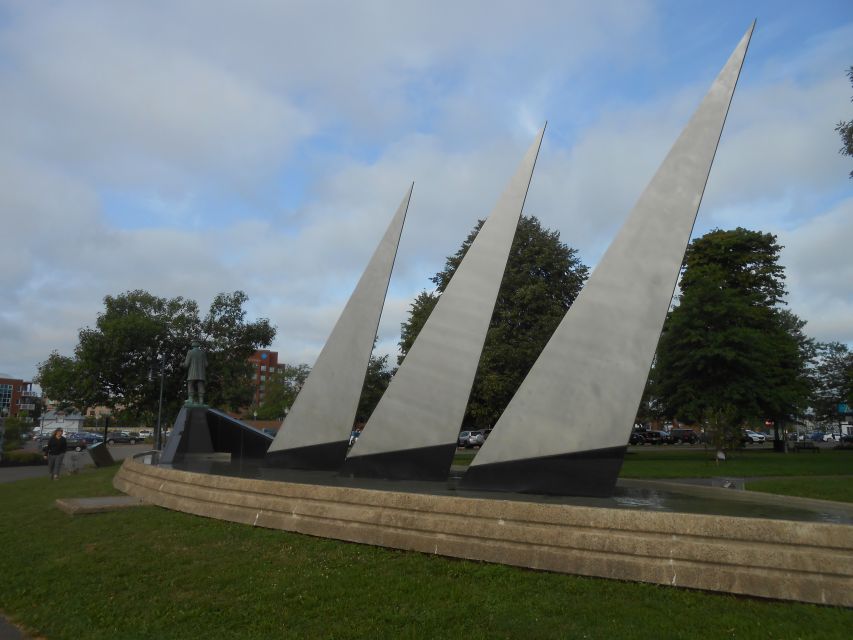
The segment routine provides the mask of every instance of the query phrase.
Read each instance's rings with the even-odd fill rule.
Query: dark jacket
[[[48,441],[46,448],[46,452],[51,455],[56,455],[61,454],[66,452],[67,448],[67,441],[64,436],[59,438],[51,437]]]

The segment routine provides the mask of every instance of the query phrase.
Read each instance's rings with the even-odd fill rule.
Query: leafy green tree
[[[814,384],[813,405],[815,418],[820,422],[827,423],[837,422],[838,417],[837,405],[844,403],[849,405],[851,398],[851,373],[853,373],[853,355],[846,345],[838,342],[818,343],[816,360],[813,370]]]
[[[840,135],[842,142],[842,146],[839,151],[842,155],[853,156],[853,119],[847,122],[843,121],[839,122],[835,129]],[[853,85],[853,65],[847,70],[847,75]],[[853,169],[850,173],[850,178],[853,179]]]
[[[367,422],[376,406],[390,383],[393,373],[388,367],[388,354],[381,357],[371,355],[366,373],[365,380],[356,415],[356,422]]]
[[[719,446],[736,442],[743,423],[770,417],[780,422],[791,414],[801,412],[807,403],[810,389],[807,366],[811,353],[811,341],[802,334],[803,322],[790,312],[780,309],[785,293],[783,268],[778,264],[780,248],[774,235],[739,228],[731,231],[715,230],[692,242],[686,254],[681,281],[678,305],[668,315],[658,348],[652,377],[655,391],[669,416],[689,421],[700,421],[709,425]]]
[[[81,383],[81,375],[78,360],[60,354],[54,350],[46,360],[39,365],[39,372],[36,381],[42,388],[46,395],[50,397],[58,411],[70,411],[79,412],[82,408],[91,404],[85,396],[84,387]],[[75,403],[81,403],[78,407]]]
[[[21,448],[22,444],[21,438],[23,433],[27,432],[31,427],[26,420],[15,417],[6,417],[0,424],[4,429],[3,448],[4,451],[12,451]]]
[[[208,357],[208,374],[206,400],[209,404],[234,410],[251,405],[254,396],[253,367],[247,360],[257,349],[270,346],[275,336],[275,330],[266,318],[247,323],[244,307],[249,297],[241,290],[229,294],[219,293],[210,305],[209,311],[201,323],[201,340]]]
[[[264,420],[270,420],[283,419],[286,413],[293,404],[297,395],[301,389],[311,370],[307,364],[293,365],[284,364],[281,371],[273,373],[267,380],[266,385],[264,399],[256,409],[258,418]]]
[[[182,298],[165,299],[140,290],[104,298],[105,310],[97,316],[95,326],[81,329],[73,358],[53,353],[40,366],[36,379],[46,394],[81,409],[98,405],[110,406],[120,419],[130,422],[152,424],[157,415],[161,371],[164,379],[164,416],[174,415],[186,396],[185,373],[181,366],[192,339],[199,339],[208,356],[208,376],[206,400],[210,405],[233,409],[248,405],[252,396],[251,368],[246,359],[258,348],[269,346],[276,332],[266,319],[246,323],[243,305],[248,299],[242,291],[217,295],[204,318],[200,318],[196,302]]]
[[[544,229],[536,217],[521,217],[511,249],[467,409],[465,423],[485,427],[494,425],[582,287],[588,275],[588,268],[580,262],[576,251],[561,242],[559,232]],[[480,220],[455,254],[447,258],[444,269],[430,279],[437,286],[434,292],[421,292],[412,304],[408,320],[402,326],[400,348],[404,358],[483,224]]]

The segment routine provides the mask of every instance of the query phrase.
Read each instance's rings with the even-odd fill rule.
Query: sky
[[[752,20],[757,24],[697,220],[694,238],[714,228],[745,228],[777,234],[786,270],[789,308],[807,322],[808,336],[853,344],[853,159],[840,155],[836,123],[853,119],[853,90],[845,73],[853,63],[853,4],[848,0],[770,1],[626,0],[618,1],[380,0],[240,0],[64,1],[0,0],[0,371],[30,380],[53,349],[70,356],[81,328],[94,325],[105,296],[141,288],[161,297],[187,296],[206,308],[217,292],[244,290],[250,318],[268,317],[279,331],[272,347],[283,362],[312,364],[412,180],[414,191],[379,329],[378,353],[394,354],[408,307],[480,218],[486,218],[540,127],[549,123],[524,211],[536,216],[593,267]]]

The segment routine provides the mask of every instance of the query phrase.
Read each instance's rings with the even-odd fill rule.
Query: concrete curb
[[[70,515],[81,515],[107,512],[140,506],[145,502],[140,498],[126,495],[124,496],[112,496],[89,498],[64,498],[55,500],[56,507]]]
[[[566,573],[686,587],[769,598],[853,607],[853,526],[834,524],[589,507],[384,491],[217,476],[156,467],[127,458],[114,479],[115,487],[150,504],[207,517],[360,543]]]

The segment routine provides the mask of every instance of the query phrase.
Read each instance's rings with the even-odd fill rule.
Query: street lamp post
[[[158,414],[155,438],[155,449],[159,451],[162,446],[162,430],[161,426],[164,380],[164,365],[165,359],[162,353],[159,354],[161,367],[160,368],[160,384],[159,393]]]

